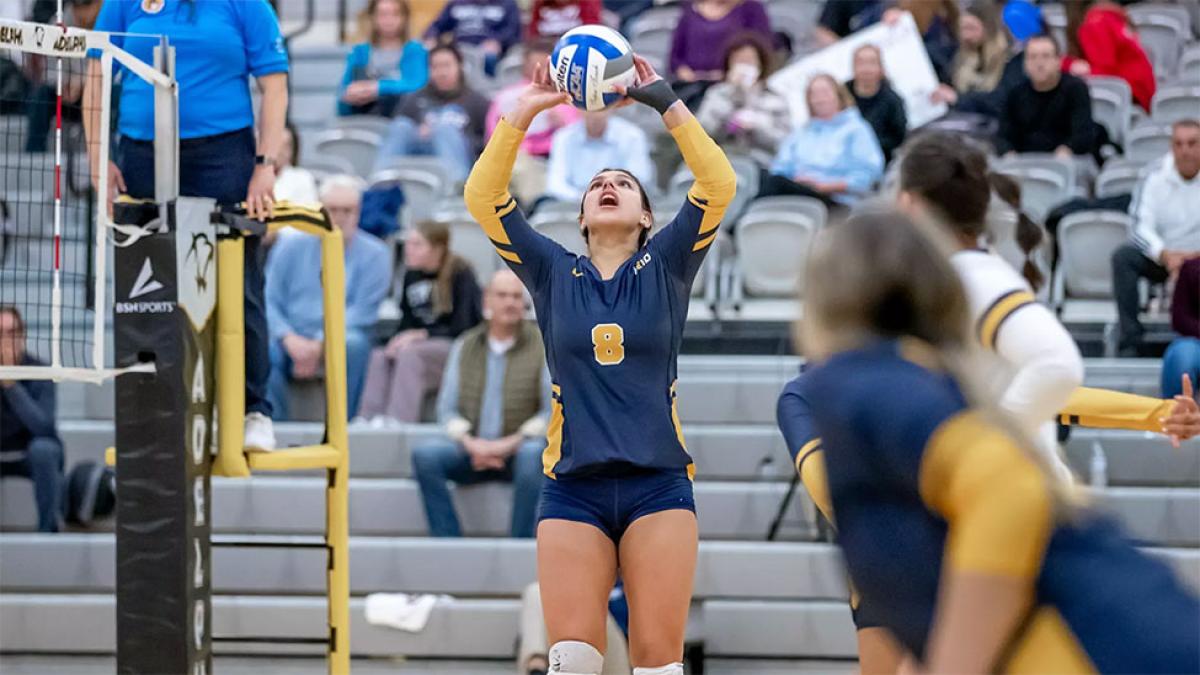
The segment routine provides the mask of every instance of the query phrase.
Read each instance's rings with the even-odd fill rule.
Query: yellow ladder
[[[324,317],[324,350],[326,401],[326,432],[323,444],[284,449],[268,453],[244,453],[243,430],[245,399],[243,238],[236,235],[219,238],[217,249],[217,295],[216,381],[219,450],[212,467],[213,476],[249,477],[253,471],[293,471],[321,469],[327,471],[325,539],[328,558],[326,591],[328,608],[327,661],[330,675],[349,674],[348,433],[345,334],[345,293],[344,244],[341,232],[323,216],[324,225],[291,222],[288,226],[321,240]],[[271,230],[280,227],[272,222]]]

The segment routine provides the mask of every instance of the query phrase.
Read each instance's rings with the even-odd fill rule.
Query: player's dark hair
[[[986,154],[962,135],[946,132],[931,132],[922,135],[905,146],[900,172],[900,190],[920,196],[953,233],[976,240],[986,232],[989,205],[992,190],[1016,211],[1018,220],[1015,240],[1027,257],[1022,273],[1035,290],[1044,282],[1044,276],[1029,257],[1043,239],[1041,228],[1020,207],[1021,194],[1019,185],[1009,177],[989,172]]]
[[[639,234],[637,248],[640,249],[645,245],[649,237],[649,232],[654,227],[652,206],[647,192],[638,178],[633,174],[625,169],[613,168],[606,168],[599,171],[596,175],[608,172],[617,172],[630,177],[638,189],[641,197],[642,210],[650,216],[650,228],[642,228]],[[581,232],[586,244],[589,240],[588,227],[583,227]],[[579,219],[582,224],[583,217],[583,199],[581,199],[580,206]]]
[[[433,220],[423,220],[415,224],[414,229],[435,248],[440,249],[442,254],[441,263],[436,273],[432,298],[432,304],[435,315],[451,314],[454,308],[454,280],[461,270],[472,270],[470,263],[450,250],[450,229],[448,224]]]
[[[1038,289],[1045,283],[1045,276],[1032,259],[1032,254],[1041,244],[1044,238],[1043,229],[1027,215],[1021,206],[1021,189],[1016,180],[1004,174],[990,173],[989,179],[992,189],[998,197],[1009,205],[1015,212],[1017,219],[1015,234],[1015,241],[1026,257],[1021,272],[1034,291]]]
[[[7,314],[13,316],[16,322],[18,330],[23,334],[25,331],[25,325],[23,317],[17,306],[5,304],[0,304],[0,315]]]

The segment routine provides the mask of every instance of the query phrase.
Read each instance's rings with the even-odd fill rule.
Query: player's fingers
[[[114,177],[117,188],[122,192],[126,192],[127,188],[122,173],[115,163],[110,164],[110,172]]]
[[[1193,386],[1189,374],[1182,374],[1182,395],[1194,400]]]

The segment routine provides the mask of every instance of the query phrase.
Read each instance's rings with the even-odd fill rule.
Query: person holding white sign
[[[829,75],[821,74],[810,79],[806,95],[810,118],[806,124],[794,130],[782,143],[768,174],[764,176],[760,196],[781,195],[797,195],[817,198],[833,209],[851,206],[862,198],[883,175],[884,157],[874,132],[859,113],[850,92]]]

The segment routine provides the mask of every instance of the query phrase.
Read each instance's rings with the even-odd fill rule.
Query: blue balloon
[[[1003,10],[1003,19],[1010,32],[1016,40],[1023,41],[1043,32],[1043,21],[1041,11],[1038,7],[1025,0],[1012,0],[1006,4]]]

